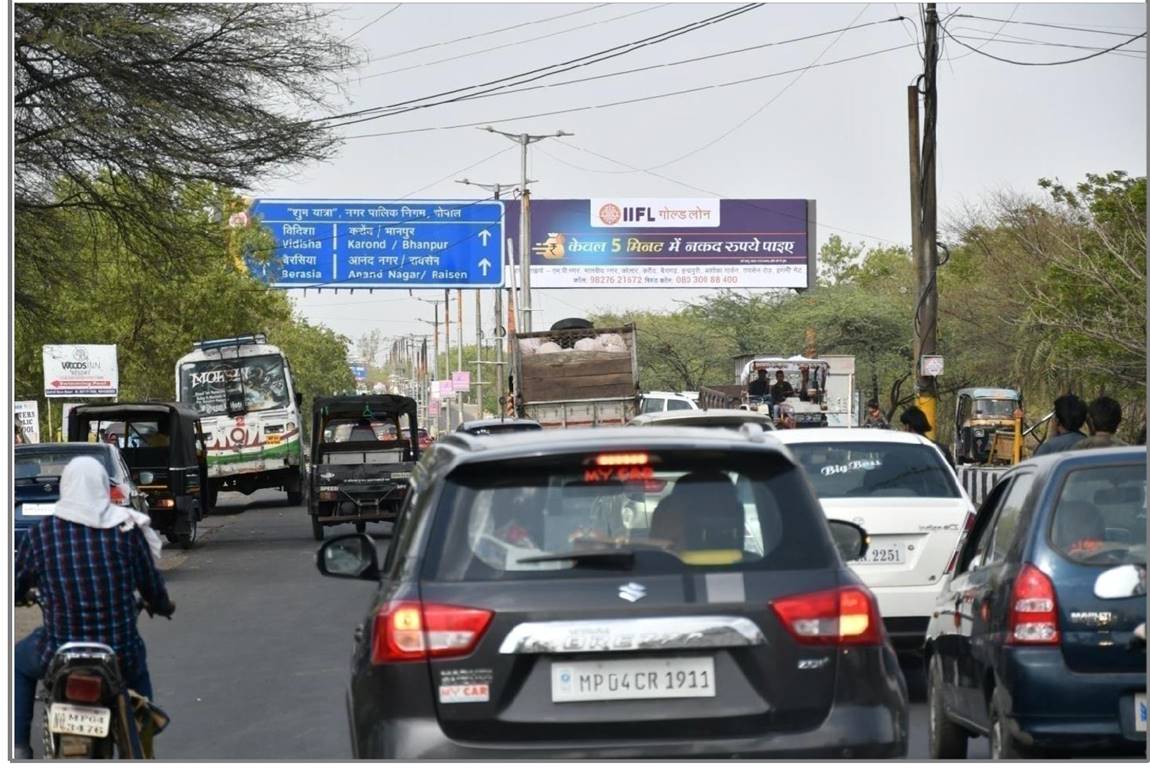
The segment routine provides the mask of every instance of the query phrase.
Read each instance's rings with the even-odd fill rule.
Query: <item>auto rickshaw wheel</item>
[[[208,513],[212,512],[216,508],[218,497],[218,488],[215,486],[208,483],[205,487],[205,512]]]
[[[324,527],[318,520],[318,514],[312,514],[311,518],[313,537],[316,541],[322,541],[324,537]]]

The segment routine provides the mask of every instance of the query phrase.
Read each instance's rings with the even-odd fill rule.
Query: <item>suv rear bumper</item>
[[[1003,649],[1001,674],[1001,698],[1009,703],[1006,713],[1013,736],[1025,745],[1083,751],[1145,752],[1146,733],[1135,731],[1135,694],[1147,692],[1146,673],[1086,673],[1073,671],[1067,667],[1058,647],[1018,647]]]
[[[686,740],[582,741],[563,744],[541,743],[487,744],[454,741],[445,735],[434,718],[412,718],[395,720],[379,728],[368,755],[397,759],[542,759],[587,758],[610,759],[635,758],[851,758],[870,759],[904,757],[907,750],[906,719],[882,706],[840,706],[834,707],[820,726],[809,731],[752,737]],[[363,753],[356,751],[357,757],[364,757]]]

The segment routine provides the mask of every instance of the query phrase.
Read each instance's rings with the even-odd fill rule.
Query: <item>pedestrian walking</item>
[[[1073,448],[1077,450],[1128,445],[1116,437],[1117,430],[1121,420],[1121,405],[1114,399],[1107,396],[1101,396],[1090,403],[1087,412],[1087,418],[1091,432],[1090,436],[1079,441]]]
[[[1052,419],[1051,434],[1035,451],[1033,456],[1037,456],[1071,450],[1086,437],[1080,430],[1087,418],[1087,406],[1077,395],[1067,394],[1057,398],[1054,402],[1054,415]]]
[[[877,399],[870,399],[866,406],[867,411],[863,423],[863,428],[886,429],[890,429],[890,425],[882,411],[879,403]]]
[[[924,412],[917,407],[912,406],[902,413],[899,420],[903,427],[904,431],[912,432],[925,438],[932,428]],[[952,455],[944,446],[936,441],[932,441],[942,453],[949,466],[954,470],[955,464]]]

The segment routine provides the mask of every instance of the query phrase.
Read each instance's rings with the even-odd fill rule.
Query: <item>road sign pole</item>
[[[450,323],[450,299],[449,290],[444,289],[444,295],[445,317],[445,372],[450,378],[451,368]],[[443,402],[445,408],[447,431],[454,427],[451,421],[451,396],[443,396]]]
[[[483,335],[482,327],[481,300],[481,291],[475,290],[475,297],[476,344],[476,377],[477,381],[476,390],[476,398],[478,406],[478,420],[483,418],[482,363],[484,356],[482,345]]]
[[[457,370],[462,372],[464,363],[463,306],[463,293],[462,289],[457,289],[457,324],[458,340],[457,363]],[[459,422],[464,422],[464,396],[462,391],[458,391]]]

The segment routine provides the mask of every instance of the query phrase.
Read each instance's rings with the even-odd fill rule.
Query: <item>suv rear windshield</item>
[[[830,442],[808,443],[787,444],[808,475],[819,498],[894,498],[901,497],[932,498],[958,498],[960,494],[950,471],[942,457],[932,447],[918,444],[877,442]]]
[[[652,572],[703,569],[735,565],[755,569],[805,569],[834,566],[834,555],[821,512],[806,486],[800,471],[784,458],[737,456],[724,452],[591,453],[577,456],[466,466],[449,477],[437,511],[428,566],[431,577],[438,580],[494,580],[601,571],[569,560],[536,562],[522,560],[557,552],[634,551],[636,566]]]
[[[1051,526],[1050,540],[1055,549],[1076,562],[1095,565],[1115,565],[1131,563],[1145,563],[1147,559],[1147,469],[1144,463],[1091,468],[1074,471],[1068,475],[1060,493]]]

